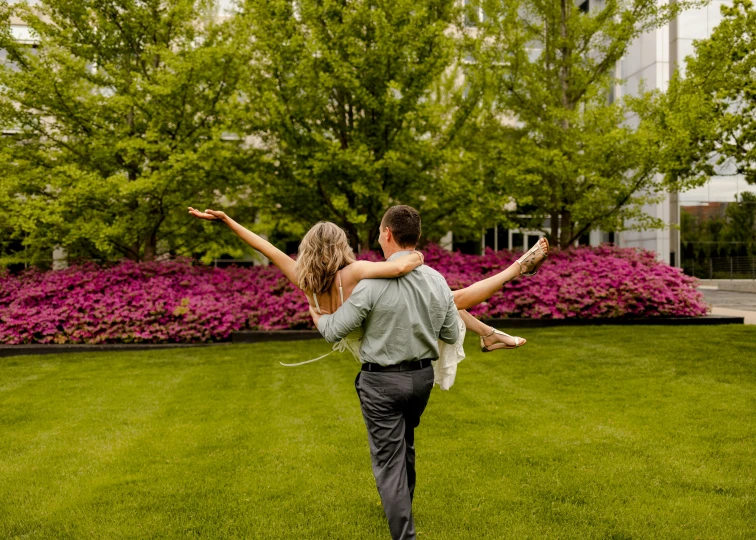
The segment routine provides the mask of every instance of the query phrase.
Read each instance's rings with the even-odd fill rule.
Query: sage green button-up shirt
[[[318,329],[328,342],[337,342],[359,327],[364,326],[364,334],[360,350],[360,356],[363,363],[370,362],[385,366],[407,361],[439,357],[438,339],[453,345],[458,338],[457,311],[450,288],[441,274],[423,264],[406,275],[395,279],[366,279],[359,282],[349,298],[334,314],[321,316],[318,322]],[[410,252],[404,251],[393,255],[387,260],[392,260]]]

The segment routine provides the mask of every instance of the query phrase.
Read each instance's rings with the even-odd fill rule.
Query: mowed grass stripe
[[[372,478],[365,430],[353,384],[358,366],[349,356],[335,354],[320,362],[296,368],[282,368],[277,362],[297,362],[328,352],[329,344],[316,341],[215,347],[204,349],[75,354],[0,359],[0,537],[85,537],[387,538],[387,529]],[[525,348],[482,355],[470,337],[455,385],[450,392],[435,390],[417,433],[418,479],[415,507],[417,527],[424,538],[753,538],[756,449],[756,329],[749,327],[581,327],[521,331],[529,341]]]

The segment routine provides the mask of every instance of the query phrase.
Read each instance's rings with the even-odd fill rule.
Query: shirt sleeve
[[[439,338],[442,341],[448,344],[455,344],[459,337],[458,316],[457,310],[451,290],[445,285],[445,291],[448,296],[448,304],[446,316],[440,331]]]
[[[323,337],[329,342],[336,342],[347,336],[350,332],[361,326],[363,322],[370,312],[373,306],[373,302],[369,283],[371,280],[367,279],[359,282],[346,302],[334,314],[321,316],[318,322],[318,329]]]

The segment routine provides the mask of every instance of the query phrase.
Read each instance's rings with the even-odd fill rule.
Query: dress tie
[[[336,343],[334,343],[331,351],[319,357],[305,361],[296,363],[288,363],[279,362],[282,366],[289,367],[294,367],[299,366],[318,361],[328,356],[334,352],[345,352],[348,348],[345,338]]]

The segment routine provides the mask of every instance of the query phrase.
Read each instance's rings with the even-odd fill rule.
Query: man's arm
[[[318,318],[313,317],[319,331],[328,342],[336,342],[348,335],[351,331],[361,326],[373,307],[370,280],[363,280],[356,286],[348,300],[332,315],[322,315]]]
[[[454,302],[454,298],[448,285],[444,284],[445,292],[448,292],[448,304],[447,311],[444,322],[440,330],[439,339],[448,344],[455,344],[459,336],[458,317],[457,308]]]

